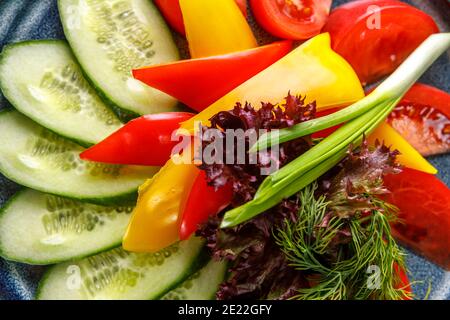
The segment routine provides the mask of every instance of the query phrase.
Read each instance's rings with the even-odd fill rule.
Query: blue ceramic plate
[[[4,44],[31,39],[65,38],[59,19],[56,0],[0,0],[0,51]],[[0,299],[33,299],[38,282],[46,267],[29,266],[10,262],[0,259]],[[410,253],[407,260],[411,280],[416,282],[413,286],[414,292],[419,299],[424,297],[431,285],[430,299],[450,299],[450,272],[446,272],[433,264],[422,258]],[[426,1],[414,0],[409,2],[419,7],[433,16],[438,23],[442,31],[450,31],[450,4],[445,0],[434,0]],[[448,92],[450,91],[449,55],[448,54],[437,61],[421,81],[435,86]],[[450,155],[431,158],[432,163],[440,170],[439,176],[448,186],[450,182]],[[18,190],[19,186],[0,175],[0,206]],[[8,103],[0,93],[0,109],[7,107]],[[257,30],[263,43],[271,39],[261,31]],[[182,39],[178,39],[181,51],[186,52],[186,46]],[[345,2],[341,1],[333,1],[335,6]]]

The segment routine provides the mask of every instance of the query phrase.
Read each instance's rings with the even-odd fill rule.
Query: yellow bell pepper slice
[[[156,252],[178,241],[179,217],[182,211],[194,181],[200,170],[193,164],[180,164],[171,159],[167,163],[158,174],[141,186],[138,200],[126,233],[123,239],[123,248],[128,251],[137,252]]]
[[[158,174],[141,186],[138,200],[122,244],[124,249],[133,252],[156,252],[178,241],[179,220],[186,201],[199,170],[194,164],[177,164],[171,158]],[[246,20],[239,9],[234,0],[180,0],[184,20],[192,58],[224,54],[258,47],[257,42]]]
[[[389,146],[393,149],[397,149],[401,153],[397,158],[399,162],[404,166],[431,174],[436,174],[438,171],[413,147],[394,129],[387,123],[383,123],[368,137],[369,143],[374,144],[376,140],[380,141],[380,142],[384,141],[385,145]]]
[[[186,34],[192,58],[198,58],[224,54],[254,48],[259,46],[247,21],[234,0],[180,0],[180,5],[186,30]]]
[[[276,103],[282,102],[288,93],[306,95],[306,102],[317,101],[318,111],[326,108],[350,104],[364,97],[364,92],[356,74],[350,65],[340,56],[331,49],[329,33],[323,33],[311,39],[260,73],[233,90],[196,116],[182,124],[181,128],[193,133],[195,121],[200,121],[205,125],[209,124],[209,118],[221,111],[231,110],[237,102],[249,102],[259,108],[261,101]]]

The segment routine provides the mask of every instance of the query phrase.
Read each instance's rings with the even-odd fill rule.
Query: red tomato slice
[[[450,95],[445,92],[429,86],[421,84],[416,84],[405,96],[403,100],[389,116],[388,121],[394,129],[398,132],[419,151],[422,155],[427,156],[445,153],[450,151]]]
[[[406,94],[403,99],[405,101],[431,106],[444,114],[450,119],[450,95],[443,91],[431,86],[419,83],[416,83]]]
[[[403,297],[403,300],[412,300],[410,296],[412,294],[412,290],[411,286],[406,270],[402,269],[399,268],[398,264],[395,264],[394,267],[399,276],[399,283],[394,286],[398,289],[403,289],[408,296],[407,296]]]
[[[174,30],[183,35],[186,34],[180,5],[178,0],[154,0],[154,1],[160,10],[162,14],[168,23]],[[245,16],[247,17],[247,0],[235,0],[238,5]]]
[[[389,175],[385,177],[385,185],[392,193],[386,196],[387,201],[395,205],[400,209],[399,216],[402,222],[393,225],[393,234],[403,244],[445,268],[450,270],[450,194],[450,189],[435,176],[414,170],[405,168],[402,173],[395,175]]]
[[[390,73],[398,67],[414,49],[430,35],[439,32],[437,25],[430,16],[416,8],[396,0],[363,0],[348,3],[339,7],[332,12],[323,30],[331,35],[333,49],[345,58],[354,68],[363,84],[373,82]]]
[[[250,4],[257,21],[265,30],[275,36],[286,39],[299,40],[308,39],[320,33],[327,20],[330,10],[332,0],[250,0]]]

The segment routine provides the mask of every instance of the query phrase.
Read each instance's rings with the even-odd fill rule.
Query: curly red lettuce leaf
[[[330,209],[336,215],[342,218],[349,218],[354,216],[358,213],[362,214],[369,213],[373,210],[381,210],[379,196],[389,192],[383,184],[383,177],[388,174],[395,174],[401,172],[401,166],[396,162],[396,158],[399,153],[396,149],[392,151],[386,146],[377,141],[375,146],[369,147],[367,140],[364,140],[361,146],[354,151],[352,147],[348,152],[347,157],[334,169],[338,171],[330,180],[324,179],[321,185],[328,184],[327,197],[331,204]]]
[[[272,232],[277,226],[281,226],[284,220],[298,211],[298,204],[292,201],[285,201],[279,208],[284,207],[285,213],[275,210],[263,214],[235,228],[225,229],[218,228],[223,217],[219,216],[211,218],[209,222],[203,226],[197,234],[207,239],[207,245],[215,259],[220,260],[225,259],[231,261],[230,277],[226,282],[222,283],[216,297],[221,300],[238,299],[286,299],[295,295],[298,289],[307,285],[303,274],[290,267],[286,258],[274,241]]]
[[[249,137],[245,137],[245,152],[246,158],[244,164],[224,164],[218,163],[201,165],[200,168],[206,172],[208,181],[212,186],[221,187],[231,181],[234,191],[233,206],[238,206],[251,200],[265,177],[261,173],[263,169],[271,166],[271,161],[276,161],[276,167],[281,167],[293,160],[312,147],[312,140],[309,135],[280,145],[279,152],[275,154],[270,148],[257,154],[257,163],[251,164],[249,152],[251,142]],[[220,112],[210,119],[211,127],[203,127],[203,132],[209,129],[217,129],[221,134],[220,139],[226,144],[227,137],[224,130],[230,129],[255,130],[259,137],[260,130],[270,130],[285,128],[314,118],[316,113],[316,106],[315,102],[305,105],[305,100],[299,96],[288,94],[283,105],[274,105],[270,103],[262,103],[261,107],[257,110],[247,103],[243,106],[238,102],[232,110]],[[230,152],[236,157],[238,152],[236,143],[230,151],[223,147],[224,160]],[[215,141],[202,141],[203,150]]]
[[[300,287],[307,285],[304,276],[289,266],[286,258],[274,241],[272,233],[275,227],[280,226],[285,219],[294,219],[298,210],[298,200],[294,197],[284,201],[270,211],[234,228],[223,230],[219,228],[223,215],[213,217],[199,230],[198,235],[207,239],[207,245],[216,259],[226,259],[232,261],[231,274],[230,278],[221,285],[217,295],[218,299],[286,299],[294,295]],[[202,164],[201,169],[205,171],[210,184],[219,187],[231,182],[233,186],[234,196],[232,206],[237,206],[251,200],[265,177],[261,173],[261,169],[268,166],[272,158],[278,161],[277,166],[283,166],[311,148],[312,144],[312,137],[308,136],[282,144],[279,148],[279,157],[274,155],[270,149],[259,154],[255,164],[250,164],[247,158],[244,164]],[[264,129],[269,131],[288,127],[315,117],[315,103],[304,105],[304,97],[288,95],[285,103],[281,106],[263,103],[260,109],[256,110],[248,103],[243,106],[239,103],[230,111],[220,112],[211,119],[211,127],[204,127],[204,131],[211,128],[218,129],[223,132],[227,129],[258,130]],[[247,138],[245,147],[247,155],[251,145]],[[212,141],[203,141],[203,148],[207,147]],[[234,149],[224,151],[226,157],[227,152],[238,152]],[[225,132],[221,138],[226,139]]]
[[[211,218],[196,234],[207,240],[207,245],[215,259],[225,259],[231,262],[230,276],[220,287],[216,297],[220,299],[287,299],[297,296],[300,291],[311,289],[311,276],[314,277],[314,271],[299,271],[292,267],[291,263],[274,238],[274,231],[282,228],[286,221],[293,223],[297,222],[300,205],[298,196],[293,196],[266,212],[234,228],[220,229],[223,213]],[[371,150],[365,141],[362,146],[356,150],[350,149],[346,158],[338,165],[318,181],[322,187],[317,191],[319,196],[326,195],[331,204],[324,218],[317,224],[317,228],[329,228],[329,221],[337,216],[347,219],[375,210],[382,210],[383,205],[376,196],[387,192],[382,183],[383,174],[399,172],[400,168],[395,161],[396,151],[391,151],[385,146],[378,144]],[[261,109],[256,110],[249,104],[242,105],[237,104],[233,110],[219,113],[211,119],[211,128],[223,130],[230,129],[261,129],[272,130],[291,126],[315,117],[315,104],[304,105],[304,99],[288,95],[285,105],[281,107],[263,103]],[[234,196],[232,206],[238,206],[252,199],[257,189],[264,179],[261,173],[261,168],[265,167],[272,156],[270,148],[259,157],[257,164],[202,164],[201,169],[205,171],[210,184],[219,187],[231,182],[233,186]],[[343,224],[342,228],[337,232],[326,253],[318,259],[330,267],[336,261],[342,248],[348,245],[352,240],[352,234],[348,225]],[[308,136],[280,145],[279,167],[283,166],[307,151],[313,144],[312,137]],[[212,141],[202,141],[204,148]],[[249,141],[246,141],[246,152],[250,148]],[[227,150],[223,152],[236,152],[236,150]]]

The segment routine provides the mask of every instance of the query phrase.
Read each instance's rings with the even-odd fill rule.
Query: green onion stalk
[[[249,152],[255,152],[269,147],[274,144],[280,144],[344,123],[344,125],[305,153],[265,179],[250,202],[226,212],[221,227],[225,228],[235,226],[252,218],[277,205],[283,200],[299,192],[335,166],[344,158],[350,145],[358,145],[362,142],[363,138],[375,130],[387,117],[410,88],[440,55],[444,53],[450,46],[450,33],[433,34],[428,38],[405,60],[400,67],[371,93],[361,100],[348,107],[329,115],[301,123],[291,127],[262,135]]]

